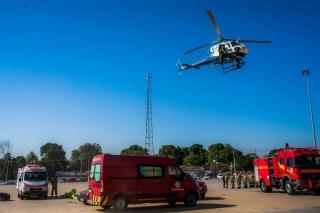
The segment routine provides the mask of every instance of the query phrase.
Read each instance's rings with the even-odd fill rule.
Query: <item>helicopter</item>
[[[184,51],[184,55],[186,55],[211,45],[209,50],[208,55],[205,59],[189,64],[181,63],[179,59],[177,65],[181,76],[183,71],[190,69],[199,69],[203,67],[211,68],[211,67],[216,65],[220,65],[224,73],[236,70],[241,68],[245,63],[243,59],[248,53],[248,48],[242,43],[269,43],[272,41],[262,40],[248,40],[232,39],[224,38],[222,35],[211,10],[207,10],[207,15],[208,15],[217,35],[217,39],[215,40],[199,46],[185,52]]]

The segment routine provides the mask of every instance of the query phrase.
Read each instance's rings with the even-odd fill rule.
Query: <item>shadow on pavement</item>
[[[205,197],[204,200],[223,200],[226,198],[220,197]]]
[[[186,207],[182,204],[178,204],[174,207],[171,207],[167,205],[153,206],[149,206],[145,207],[141,206],[137,207],[133,206],[134,207],[129,207],[126,211],[122,211],[123,213],[128,212],[151,212],[155,213],[184,212],[192,211],[197,210],[206,210],[210,209],[227,208],[234,207],[237,205],[227,204],[212,204],[204,203],[200,203],[193,207]],[[97,211],[102,212],[116,212],[112,209],[104,210],[105,209],[97,209]]]

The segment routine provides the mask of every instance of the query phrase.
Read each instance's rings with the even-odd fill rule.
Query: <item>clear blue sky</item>
[[[145,123],[145,73],[152,70],[153,76],[154,141],[156,150],[163,144],[173,144],[183,146],[200,143],[206,146],[214,142],[230,143],[245,151],[262,150],[281,146],[286,142],[296,146],[312,145],[312,141],[307,101],[305,80],[301,75],[301,69],[308,67],[311,71],[311,81],[316,124],[320,136],[320,95],[319,86],[320,76],[319,43],[320,33],[320,2],[316,0],[254,1],[192,0],[144,0],[72,1],[15,0],[1,2],[0,13],[0,138],[12,140],[14,154],[25,154],[31,150],[38,152],[41,145],[50,141],[62,144],[68,154],[84,142],[96,142],[102,144],[104,152],[116,153],[131,144],[144,145]],[[224,36],[245,39],[260,39],[273,40],[270,45],[248,44],[249,54],[246,59],[246,65],[239,71],[223,75],[220,69],[186,73],[180,81],[175,63],[185,50],[214,39],[215,33],[206,14],[208,8],[212,10]]]

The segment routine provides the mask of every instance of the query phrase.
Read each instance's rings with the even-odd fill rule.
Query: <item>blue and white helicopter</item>
[[[190,64],[182,63],[178,60],[178,68],[181,76],[184,70],[185,71],[189,69],[199,69],[203,67],[211,68],[213,66],[219,65],[222,67],[223,73],[229,72],[235,70],[239,69],[246,63],[242,60],[248,53],[248,48],[241,43],[248,43],[246,42],[257,43],[270,43],[270,41],[260,40],[248,40],[232,39],[228,39],[223,37],[211,11],[212,10],[207,10],[207,13],[210,19],[217,34],[217,39],[215,40],[187,51],[184,54],[186,55],[198,50],[206,47],[211,45],[209,50],[208,55],[205,59]]]

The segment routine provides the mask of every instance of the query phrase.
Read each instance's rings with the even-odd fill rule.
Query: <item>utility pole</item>
[[[306,77],[307,84],[307,88],[308,100],[310,116],[311,122],[312,132],[314,147],[317,147],[317,141],[315,129],[314,120],[313,109],[312,107],[311,92],[309,80],[309,76],[310,74],[309,69],[304,69],[306,70],[302,70],[302,75]]]
[[[153,132],[152,113],[152,74],[148,72],[147,75],[146,79],[147,81],[147,87],[146,92],[147,90],[146,108],[146,125],[145,144],[145,149],[147,149],[149,155],[154,155],[153,136]]]

